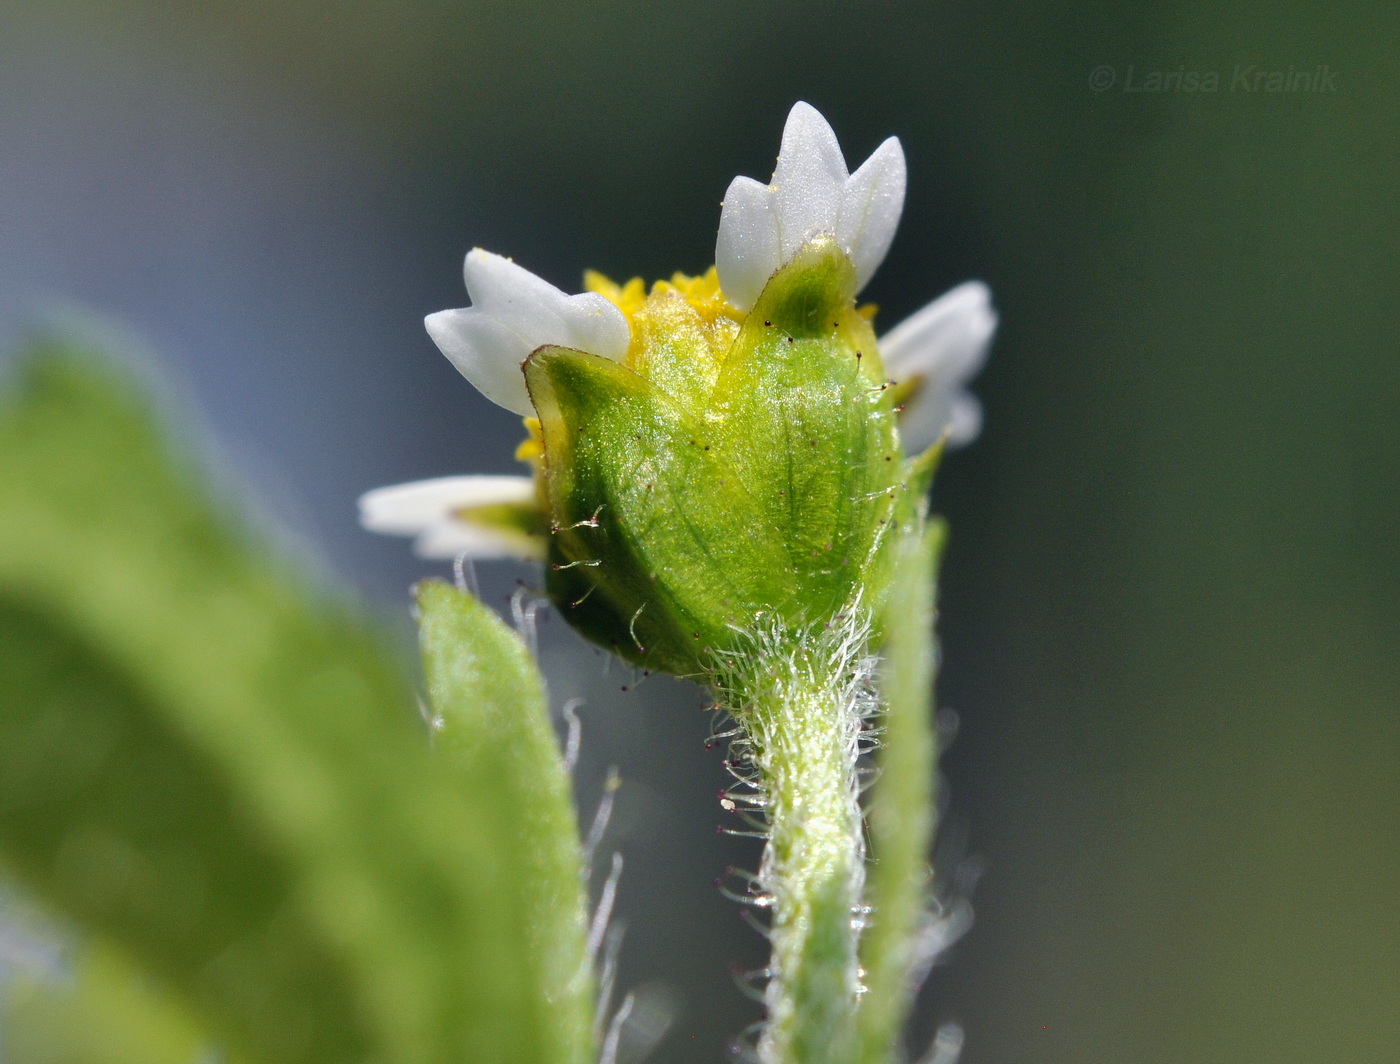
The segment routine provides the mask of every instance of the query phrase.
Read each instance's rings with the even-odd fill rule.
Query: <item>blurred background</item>
[[[355,526],[355,497],[375,485],[457,472],[512,472],[519,422],[475,393],[435,350],[420,326],[425,312],[463,304],[461,257],[475,244],[506,254],[567,289],[591,266],[623,279],[709,266],[722,193],[733,174],[768,177],[787,108],[805,98],[830,118],[853,164],[890,133],[901,136],[911,168],[904,224],[868,295],[887,327],[958,281],[980,276],[993,286],[1003,326],[978,390],[988,411],[983,438],[945,463],[934,499],[954,528],[943,584],[941,702],[960,713],[961,733],[945,760],[952,829],[984,863],[975,928],[935,973],[917,1011],[915,1053],[947,1019],[967,1029],[966,1064],[1242,1064],[1312,1060],[1391,1063],[1400,1042],[1400,298],[1400,8],[1393,4],[1021,2],[603,4],[326,0],[0,0],[0,338],[6,346],[39,326],[122,332],[192,399],[230,469],[330,575],[366,599],[410,647],[407,586],[434,567]],[[623,984],[666,988],[679,1013],[656,1061],[715,1061],[757,1010],[730,985],[728,966],[760,963],[762,945],[709,883],[727,863],[753,867],[753,849],[715,834],[721,753],[703,749],[710,722],[695,688],[611,669],[553,618],[541,630],[555,700],[585,697],[580,797],[588,817],[610,764],[625,779],[612,838],[625,855]],[[482,590],[500,608],[528,569],[483,565]]]

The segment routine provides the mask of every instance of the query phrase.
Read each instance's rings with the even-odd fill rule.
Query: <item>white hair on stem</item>
[[[773,942],[764,999],[769,1015],[755,1049],[760,1062],[786,1060],[807,1030],[845,1030],[861,988],[857,941],[865,917],[861,907],[865,854],[857,763],[872,741],[865,724],[878,707],[870,611],[857,602],[823,622],[796,628],[777,618],[756,617],[750,625],[736,628],[732,647],[717,652],[711,680],[719,703],[740,725],[726,766],[737,785],[721,794],[722,809],[743,819],[751,831],[729,829],[729,833],[763,837],[766,843],[760,869],[747,895],[744,912]],[[842,958],[835,967],[808,954],[820,936],[842,940]],[[771,913],[771,926],[765,929],[753,918],[755,910]]]

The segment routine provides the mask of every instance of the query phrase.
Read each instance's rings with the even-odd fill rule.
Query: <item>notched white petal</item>
[[[457,369],[490,400],[523,416],[533,413],[519,365],[538,347],[548,345],[570,347],[619,361],[625,354],[630,340],[630,326],[621,311],[605,298],[592,293],[569,295],[508,259],[477,248],[467,255],[463,274],[472,303],[471,307],[434,313],[424,321],[430,335]]]
[[[732,181],[724,198],[716,248],[716,265],[721,288],[727,300],[738,309],[746,311],[752,308],[763,288],[782,263],[776,219],[772,209],[772,193],[769,187],[748,177],[739,176]]]
[[[359,501],[360,524],[369,531],[415,537],[415,551],[424,558],[451,558],[462,554],[481,559],[509,557],[534,558],[541,556],[542,547],[520,532],[477,523],[463,516],[464,511],[491,506],[528,506],[536,504],[534,479],[526,476],[454,476],[417,481],[375,489],[362,495]]]
[[[982,282],[968,282],[948,292],[907,319],[878,341],[887,374],[897,383],[917,382],[917,389],[906,403],[900,425],[907,452],[916,453],[948,432],[950,445],[963,445],[976,437],[981,427],[981,408],[975,397],[965,390],[965,385],[983,366],[998,321],[989,290]]]
[[[906,183],[905,158],[897,138],[888,138],[854,174],[849,174],[835,134],[820,112],[807,103],[798,102],[788,116],[772,183],[766,186],[749,178],[736,178],[726,193],[715,250],[721,286],[732,303],[741,309],[750,309],[769,278],[810,240],[823,233],[833,236],[854,262],[860,287],[869,280],[887,253],[902,212]]]

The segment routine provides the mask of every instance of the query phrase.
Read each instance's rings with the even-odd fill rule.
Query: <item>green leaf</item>
[[[869,818],[872,858],[866,887],[873,920],[860,945],[867,988],[859,1010],[860,1063],[880,1064],[893,1059],[912,997],[911,969],[917,958],[915,939],[929,901],[928,855],[934,828],[934,784],[937,750],[931,715],[936,652],[933,629],[936,573],[947,530],[940,521],[925,528],[916,525],[900,537],[886,613],[885,669],[881,688],[885,706],[878,779],[873,788]]]
[[[33,360],[0,428],[0,855],[46,903],[104,934],[190,1004],[209,1029],[252,1058],[270,1062],[543,1062],[541,1037],[529,1024],[519,881],[490,780],[463,778],[432,758],[405,681],[363,623],[250,544],[235,515],[214,509],[126,385],[70,351],[50,347]]]
[[[585,1064],[594,1058],[591,1030],[594,1000],[591,964],[587,947],[583,863],[569,778],[549,715],[542,677],[521,638],[478,600],[437,580],[417,586],[420,638],[432,711],[436,754],[469,781],[490,779],[501,825],[512,839],[519,893],[515,902],[527,930],[528,1024],[540,1033],[544,1059],[553,1064]]]

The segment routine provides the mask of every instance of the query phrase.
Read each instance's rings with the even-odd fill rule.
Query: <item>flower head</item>
[[[970,282],[936,301],[877,342],[869,308],[856,308],[855,297],[885,257],[902,211],[906,169],[899,141],[890,137],[851,175],[829,124],[808,104],[798,103],[789,115],[771,184],[736,177],[724,199],[713,269],[695,278],[680,274],[651,286],[588,274],[585,294],[570,296],[513,263],[478,249],[467,256],[465,274],[472,306],[429,316],[427,330],[460,371],[491,400],[527,416],[531,435],[518,455],[532,464],[536,478],[447,478],[372,492],[362,500],[362,521],[372,530],[415,535],[420,554],[544,555],[549,594],[575,627],[633,660],[678,673],[704,670],[742,627],[764,616],[794,626],[819,624],[855,602],[877,603],[887,582],[890,529],[913,518],[931,465],[906,456],[944,436],[961,443],[975,435],[981,413],[963,386],[981,364],[996,321],[985,286]]]

